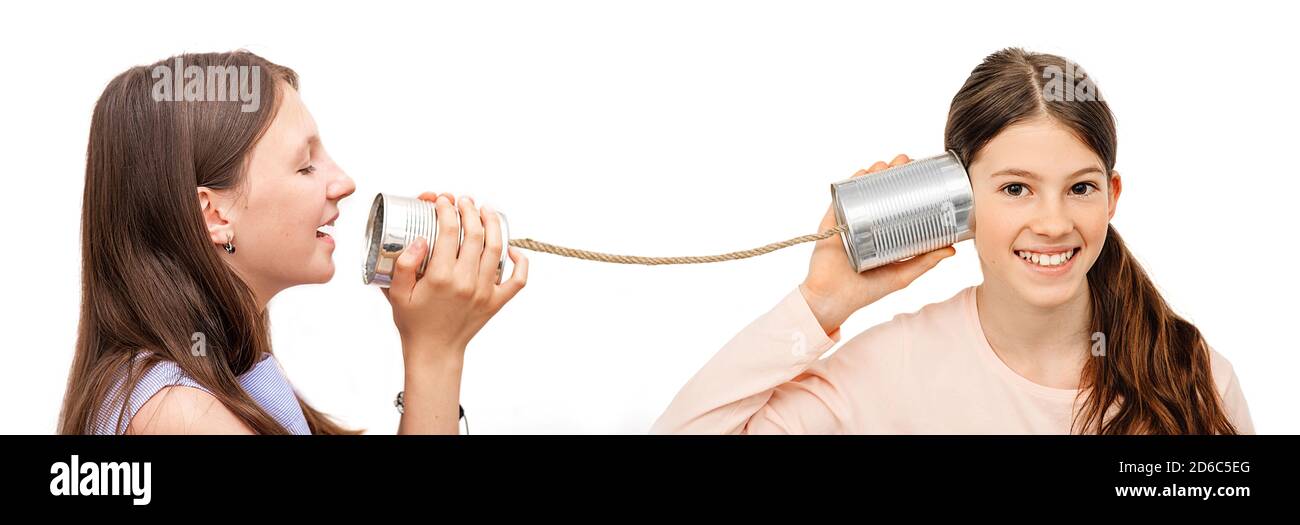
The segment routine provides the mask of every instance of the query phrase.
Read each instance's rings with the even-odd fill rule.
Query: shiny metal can
[[[414,198],[381,193],[374,198],[367,221],[363,278],[363,283],[389,288],[397,259],[406,248],[418,238],[423,237],[428,241],[429,249],[418,270],[418,275],[423,275],[432,254],[437,237],[437,215],[434,203]],[[508,256],[509,230],[506,214],[496,212],[499,219],[502,244],[502,252],[497,267],[497,283],[509,277],[512,264]],[[461,228],[458,240],[458,245],[463,241],[465,229]]]
[[[851,265],[860,272],[935,250],[973,237],[972,222],[974,208],[973,195],[968,175],[955,152],[949,151],[944,154],[918,160],[878,172],[833,183],[830,188],[837,225],[847,227],[841,234]]]

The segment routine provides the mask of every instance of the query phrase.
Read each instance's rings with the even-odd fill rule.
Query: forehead
[[[278,149],[285,148],[297,148],[315,134],[315,125],[314,121],[302,102],[296,90],[287,84],[281,82],[279,107],[274,118],[267,131],[260,146],[264,145]]]
[[[1102,162],[1095,152],[1068,128],[1054,120],[1044,117],[1040,117],[1007,127],[987,143],[974,158],[969,169],[972,173],[989,174],[1005,169],[1021,169],[1047,176],[1065,176],[1083,167],[1095,166],[1104,171]]]

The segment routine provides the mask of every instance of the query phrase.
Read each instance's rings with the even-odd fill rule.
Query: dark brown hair
[[[1091,299],[1091,329],[1106,336],[1106,356],[1089,360],[1083,371],[1081,395],[1088,394],[1074,421],[1073,429],[1081,433],[1119,434],[1236,434],[1236,429],[1225,415],[1212,377],[1210,349],[1196,327],[1173,312],[1112,225],[1108,229],[1103,248],[1087,275]],[[1011,48],[995,52],[976,67],[952,101],[945,133],[945,148],[955,151],[967,167],[982,147],[1007,127],[1026,120],[1045,116],[1065,126],[1098,155],[1109,173],[1115,168],[1117,144],[1115,119],[1096,86],[1082,69],[1061,57]]]
[[[196,191],[201,185],[217,190],[238,190],[246,181],[248,157],[278,111],[282,86],[298,87],[296,73],[254,54],[241,52],[180,55],[183,63],[210,71],[209,66],[254,68],[269,81],[259,82],[259,108],[246,112],[239,102],[183,101],[156,101],[153,94],[155,66],[171,67],[177,57],[126,70],[108,84],[94,108],[88,145],[81,225],[82,297],[77,342],[57,431],[64,434],[92,433],[115,380],[123,373],[126,381],[116,397],[118,402],[128,399],[144,370],[160,361],[171,360],[258,434],[284,434],[289,432],[251,398],[236,380],[271,349],[267,312],[260,311],[251,290],[219,256],[204,224]],[[298,402],[313,434],[357,433],[340,426],[299,398]],[[191,355],[191,336],[197,332],[205,335],[206,356]],[[127,403],[115,414],[109,414],[120,428],[126,428]]]

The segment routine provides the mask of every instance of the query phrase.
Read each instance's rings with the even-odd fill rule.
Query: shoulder
[[[850,342],[892,343],[889,347],[901,349],[914,343],[916,340],[935,337],[959,337],[967,332],[968,324],[974,321],[970,317],[974,311],[973,287],[962,289],[947,299],[926,305],[914,311],[894,315],[890,320],[874,326],[854,337]]]
[[[1256,432],[1248,404],[1238,377],[1233,366],[1228,359],[1207,344],[1211,362],[1211,371],[1217,392],[1222,402],[1222,407],[1226,415],[1240,434],[1255,434]]]
[[[972,289],[967,287],[944,301],[928,304],[912,312],[896,314],[889,320],[873,326],[849,339],[832,357],[847,369],[861,368],[865,369],[896,372],[909,361],[914,363],[923,355],[951,354],[948,350],[967,344],[969,329],[966,324],[970,322],[967,310],[974,308],[966,302],[974,300],[968,297]]]
[[[142,405],[132,418],[127,430],[129,434],[254,434],[252,430],[214,396],[206,391],[190,386],[175,385],[161,388]]]
[[[1212,374],[1216,389],[1220,396],[1225,396],[1233,390],[1240,390],[1240,385],[1234,367],[1228,359],[1212,347],[1207,344],[1206,347],[1209,353]]]

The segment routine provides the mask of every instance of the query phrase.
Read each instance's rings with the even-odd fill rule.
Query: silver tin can
[[[437,218],[434,203],[414,198],[381,193],[374,198],[367,222],[363,282],[389,288],[396,261],[400,254],[418,238],[423,237],[428,241],[429,249],[417,272],[422,276],[433,252],[433,246],[437,239]],[[503,213],[498,212],[503,249],[497,267],[497,283],[507,278],[512,265],[508,255],[509,231],[507,218]],[[458,243],[463,240],[465,229],[461,228]]]
[[[837,182],[830,185],[837,225],[848,227],[841,235],[851,264],[860,272],[935,250],[974,237],[971,225],[974,203],[968,174],[955,153],[950,151],[944,154],[918,160],[878,172]]]

